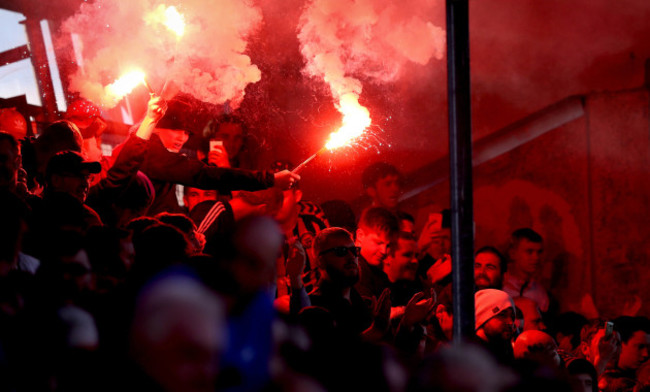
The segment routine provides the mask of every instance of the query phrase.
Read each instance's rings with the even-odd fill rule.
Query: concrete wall
[[[650,248],[647,244],[650,239],[650,125],[648,110],[650,103],[648,89],[634,91],[590,94],[585,99],[585,115],[544,134],[531,141],[474,168],[474,214],[476,225],[475,248],[490,244],[505,251],[509,234],[518,227],[532,227],[544,237],[546,262],[542,274],[544,282],[561,304],[561,310],[574,310],[593,317],[597,310],[604,318],[621,314],[625,302],[633,302],[635,294],[642,300],[642,313],[650,315],[650,291],[644,289],[650,274],[649,262]],[[449,205],[448,180],[412,198],[409,204],[420,224],[429,213]]]

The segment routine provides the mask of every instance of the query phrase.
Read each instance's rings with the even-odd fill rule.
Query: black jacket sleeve
[[[148,141],[140,138],[132,134],[123,144],[113,164],[107,172],[107,176],[89,190],[89,199],[92,199],[98,195],[104,194],[104,197],[116,197],[129,183],[140,168],[144,160]]]
[[[157,181],[180,184],[203,189],[213,189],[223,192],[234,190],[240,190],[255,191],[269,188],[274,185],[274,177],[272,173],[267,171],[253,171],[241,169],[225,168],[209,165],[181,154],[167,151],[158,138],[154,136],[150,141],[142,170],[153,181]]]

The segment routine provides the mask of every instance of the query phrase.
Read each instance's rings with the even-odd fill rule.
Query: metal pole
[[[454,342],[457,343],[474,336],[474,312],[473,211],[472,188],[472,158],[469,51],[469,29],[468,0],[446,0],[447,34],[449,137],[452,253],[452,280],[454,321],[453,330]]]
[[[57,108],[56,99],[49,67],[43,35],[39,19],[28,16],[24,22],[29,41],[32,63],[35,71],[38,84],[41,95],[42,105],[46,121],[51,122],[57,120]]]

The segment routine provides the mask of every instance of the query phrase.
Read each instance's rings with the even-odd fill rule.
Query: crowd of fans
[[[538,277],[543,261],[543,238],[531,228],[514,229],[507,250],[486,245],[475,252],[475,338],[453,344],[449,210],[430,215],[422,230],[416,231],[414,217],[399,209],[402,177],[397,168],[382,162],[368,166],[362,175],[368,203],[357,211],[342,199],[316,204],[303,199],[298,176],[281,163],[268,170],[250,170],[244,121],[232,114],[214,119],[199,132],[203,140],[197,151],[187,155],[184,147],[195,127],[186,105],[152,96],[145,117],[109,158],[101,154],[100,141],[104,126],[99,109],[86,101],[71,105],[64,119],[45,127],[36,138],[26,137],[24,126],[1,125],[0,147],[0,390],[15,391],[397,391],[586,391],[645,391],[650,389],[650,319],[629,312],[611,320],[591,319],[574,312],[560,313],[558,304]],[[178,184],[183,186],[182,204],[177,196]]]

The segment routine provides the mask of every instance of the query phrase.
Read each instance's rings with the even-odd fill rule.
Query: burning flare
[[[343,114],[343,125],[336,131],[331,133],[329,139],[324,147],[308,158],[291,171],[294,173],[300,173],[306,165],[327,150],[331,151],[337,148],[350,145],[363,135],[364,131],[372,123],[367,109],[358,103],[358,95],[354,93],[346,93],[341,96],[337,109]]]
[[[164,25],[169,29],[175,33],[179,38],[183,36],[185,29],[185,20],[183,14],[179,13],[177,9],[173,6],[169,6],[165,11],[165,16]]]
[[[186,25],[184,15],[182,14],[173,6],[166,7],[164,4],[160,4],[154,11],[145,16],[145,21],[149,24],[161,24],[174,33],[179,40],[184,34]]]
[[[353,142],[362,135],[364,131],[371,123],[371,118],[367,109],[358,103],[358,98],[354,93],[349,93],[341,96],[340,102],[337,108],[343,115],[343,125],[336,131],[331,133],[328,141],[324,147],[330,150],[351,144]]]
[[[110,85],[106,86],[105,91],[107,100],[117,102],[132,91],[137,86],[145,81],[145,73],[139,70],[133,70],[123,75]]]

